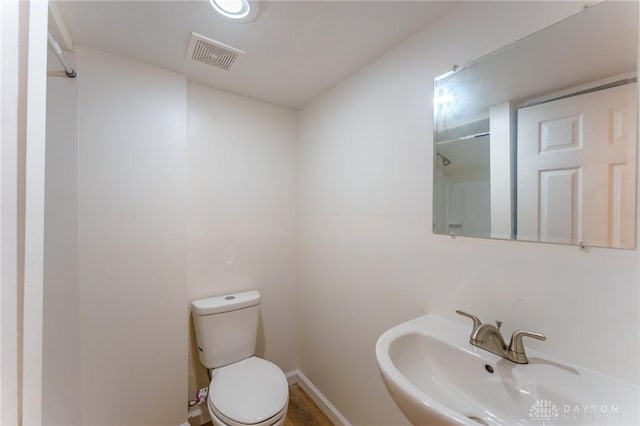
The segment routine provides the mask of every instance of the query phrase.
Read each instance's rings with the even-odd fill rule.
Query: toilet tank
[[[195,329],[197,348],[200,362],[209,369],[219,367],[251,357],[255,354],[258,327],[260,295],[258,291],[247,291],[192,301],[192,313]]]

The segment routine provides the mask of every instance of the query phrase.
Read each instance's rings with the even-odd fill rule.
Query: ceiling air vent
[[[228,71],[239,56],[246,54],[244,52],[214,40],[205,37],[196,33],[192,33],[187,52],[188,59],[198,62],[217,67]]]

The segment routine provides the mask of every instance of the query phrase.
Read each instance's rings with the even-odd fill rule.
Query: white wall
[[[20,295],[23,286],[21,270],[22,260],[21,254],[24,237],[21,227],[15,226],[24,221],[24,213],[20,210],[25,187],[21,175],[24,159],[20,153],[23,142],[23,132],[24,124],[22,115],[25,102],[25,75],[28,68],[26,62],[22,60],[29,48],[22,37],[28,16],[20,10],[27,5],[27,2],[0,2],[0,283],[0,424],[14,425],[19,422],[21,397],[20,393],[21,371],[20,337],[16,331],[20,328],[21,302]]]
[[[259,338],[258,354],[276,363],[286,372],[297,368],[297,352],[295,259],[296,239],[295,161],[297,128],[295,111],[188,83],[189,201],[189,300],[256,288],[261,292],[262,323]],[[191,342],[189,393],[191,400],[197,387],[208,386],[208,378]]]
[[[78,52],[78,147],[79,291],[81,366],[81,423],[95,425],[178,425],[185,421],[186,415],[188,303],[187,299],[186,128],[186,81],[183,76],[82,47]]]
[[[509,239],[512,233],[512,215],[511,211],[512,197],[511,172],[511,145],[513,129],[511,102],[507,102],[489,107],[490,123],[490,194],[491,236],[495,238]]]
[[[432,195],[432,112],[433,78],[449,70],[453,64],[465,63],[580,10],[581,3],[564,2],[524,3],[517,2],[473,3],[462,6],[302,109],[300,116],[299,266],[301,369],[354,425],[392,425],[408,424],[389,397],[378,374],[374,357],[374,342],[385,329],[430,311],[463,322],[453,312],[457,307],[472,311],[485,320],[503,319],[506,335],[519,328],[546,333],[548,342],[526,342],[531,347],[637,383],[639,356],[639,252],[596,248],[582,251],[576,247],[441,236],[431,233]]]
[[[80,397],[80,357],[78,287],[78,262],[77,143],[77,80],[66,78],[54,55],[49,52],[49,73],[47,81],[47,120],[46,133],[44,277],[43,382],[43,406],[42,411],[43,425],[80,425],[80,408],[77,402]],[[67,52],[66,57],[75,66],[75,57]]]
[[[44,237],[45,201],[45,173],[47,54],[47,1],[28,1],[21,4],[21,20],[28,16],[27,20],[20,23],[21,32],[25,32],[28,46],[22,71],[20,85],[26,85],[26,97],[19,96],[19,107],[24,116],[24,139],[19,140],[19,157],[24,156],[24,179],[18,186],[24,185],[24,198],[22,199],[19,189],[18,204],[23,203],[24,211],[19,210],[18,229],[22,226],[20,216],[24,217],[24,243],[23,247],[24,251],[23,276],[24,282],[22,294],[18,293],[18,298],[22,300],[22,313],[18,312],[18,322],[22,317],[22,326],[18,328],[18,334],[22,340],[22,348],[18,349],[23,361],[18,366],[18,373],[21,380],[22,398],[21,402],[22,418],[18,420],[22,425],[42,424],[43,332]]]

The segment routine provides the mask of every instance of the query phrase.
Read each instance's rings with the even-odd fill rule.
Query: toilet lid
[[[209,396],[210,402],[222,415],[239,423],[248,424],[260,423],[277,414],[285,407],[288,397],[288,389],[286,377],[280,368],[271,362],[256,357],[253,357],[213,370]]]

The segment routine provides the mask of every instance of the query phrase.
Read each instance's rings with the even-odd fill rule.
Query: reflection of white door
[[[635,237],[635,205],[637,84],[634,83],[528,107],[518,110],[517,239],[578,244],[582,241],[591,246],[634,247]]]

